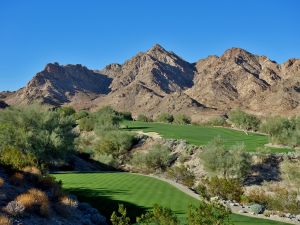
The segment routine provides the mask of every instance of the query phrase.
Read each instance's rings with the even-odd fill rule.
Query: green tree
[[[121,120],[121,118],[119,114],[110,107],[105,107],[101,109],[93,115],[95,119],[95,132],[100,133],[112,130],[115,130],[119,128],[119,124]]]
[[[187,221],[188,219],[188,225],[231,225],[230,217],[231,211],[226,208],[222,205],[215,203],[205,203],[204,201],[200,201],[200,203],[198,207],[194,206],[189,206],[188,216]]]
[[[73,131],[73,129],[76,125],[72,116],[67,116],[63,115],[57,111],[50,111],[46,108],[38,105],[30,105],[32,106],[17,107],[13,107],[0,111],[0,151],[2,151],[8,147],[19,150],[25,154],[32,154],[40,164],[44,163],[47,164],[52,163],[58,160],[66,160],[74,150],[74,141],[77,136]]]
[[[217,137],[205,147],[203,152],[199,155],[203,163],[205,168],[210,172],[214,174],[220,175],[226,178],[232,178],[230,177],[240,178],[244,177],[248,173],[251,163],[251,158],[249,154],[245,150],[244,145],[238,144],[233,146],[229,149],[226,149],[222,140],[218,137]]]
[[[139,114],[137,118],[137,121],[144,122],[151,122],[151,119],[147,117],[147,116],[143,114]]]
[[[171,153],[170,149],[163,145],[161,145],[157,144],[159,145],[154,145],[149,149],[147,153],[135,153],[133,156],[131,163],[135,166],[140,169],[145,169],[149,171],[161,170],[165,170],[170,163],[171,157],[170,153]]]
[[[113,225],[129,225],[131,224],[130,219],[127,215],[127,211],[125,207],[123,206],[125,205],[120,204],[117,212],[113,212],[113,214],[111,216],[110,220],[112,224]]]
[[[234,110],[229,113],[229,120],[237,127],[241,129],[248,130],[258,130],[259,126],[261,122],[260,121],[256,116],[248,114],[238,109],[236,110]]]
[[[150,212],[148,212],[137,219],[138,224],[145,225],[175,225],[179,224],[179,223],[178,219],[174,213],[171,209],[160,206],[156,204]]]

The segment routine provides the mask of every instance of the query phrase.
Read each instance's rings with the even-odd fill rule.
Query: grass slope
[[[128,210],[130,217],[134,218],[152,207],[156,203],[171,208],[183,221],[185,217],[187,208],[191,204],[197,204],[198,200],[186,194],[169,184],[154,178],[144,176],[135,174],[123,173],[72,173],[68,174],[57,174],[53,175],[59,180],[62,180],[64,189],[74,194],[76,194],[81,201],[89,202],[108,218],[109,218],[113,211],[117,210],[119,203],[124,204]],[[286,223],[282,223],[236,215],[232,216],[235,225],[251,225],[255,224],[266,225],[282,225]]]
[[[237,143],[244,143],[248,151],[255,151],[257,148],[262,147],[269,142],[268,140],[268,136],[249,132],[248,135],[242,131],[238,131],[227,128],[211,127],[205,127],[194,125],[180,125],[161,123],[152,123],[133,121],[124,121],[123,124],[129,128],[125,129],[136,131],[134,130],[142,130],[145,132],[155,132],[159,133],[162,137],[166,138],[177,139],[185,139],[188,143],[198,145],[205,145],[218,135],[224,140],[226,146],[228,147]],[[273,152],[285,152],[290,151],[290,149],[282,148],[267,148]]]

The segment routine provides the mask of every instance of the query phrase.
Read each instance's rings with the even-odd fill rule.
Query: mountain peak
[[[226,59],[235,58],[239,56],[249,55],[253,55],[251,53],[241,48],[234,47],[232,48],[231,48],[225,51],[224,53],[221,57],[221,59]]]

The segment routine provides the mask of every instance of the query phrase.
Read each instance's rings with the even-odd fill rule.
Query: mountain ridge
[[[79,64],[60,65],[56,63],[47,64],[44,70],[36,74],[26,86],[14,92],[0,93],[0,99],[10,105],[29,104],[36,101],[53,106],[70,105],[78,109],[89,109],[94,110],[106,105],[110,105],[121,111],[130,111],[135,115],[142,113],[154,117],[159,113],[164,112],[189,114],[196,120],[212,115],[223,114],[234,108],[239,108],[260,115],[294,115],[300,112],[300,60],[292,58],[281,64],[274,61],[265,56],[253,54],[243,49],[234,47],[227,50],[220,56],[209,56],[194,63],[190,63],[174,53],[157,44],[145,52],[140,52],[122,64],[110,64],[100,70],[92,70]]]

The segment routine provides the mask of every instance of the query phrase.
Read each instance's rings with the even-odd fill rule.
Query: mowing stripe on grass
[[[171,208],[179,217],[183,221],[185,221],[187,209],[190,204],[197,205],[199,201],[181,191],[175,187],[168,183],[154,178],[140,175],[127,173],[71,173],[69,174],[57,174],[53,175],[59,180],[62,180],[64,189],[77,195],[80,201],[85,201],[90,203],[95,207],[105,216],[109,218],[113,211],[116,211],[119,203],[124,204],[128,211],[129,216],[132,218],[136,217],[150,209],[155,204],[159,204],[163,206]],[[252,225],[256,224],[265,225],[284,225],[284,223],[248,217],[234,214],[232,217],[235,225]]]

